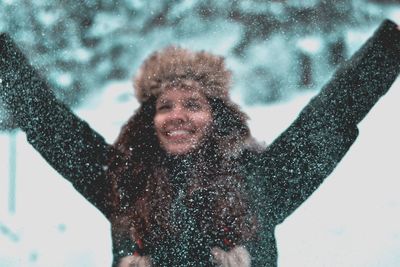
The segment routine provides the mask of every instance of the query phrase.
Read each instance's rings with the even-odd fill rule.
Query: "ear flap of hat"
[[[212,99],[211,104],[215,118],[214,122],[218,130],[217,134],[222,137],[227,136],[246,137],[250,135],[249,131],[250,132],[246,122],[248,118],[246,114],[239,109],[239,106],[230,101],[224,101],[221,99]]]

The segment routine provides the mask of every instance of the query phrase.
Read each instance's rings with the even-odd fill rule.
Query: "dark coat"
[[[252,258],[252,266],[275,266],[277,261],[277,252],[274,232],[275,226],[279,224],[307,199],[333,170],[348,150],[358,135],[357,125],[382,95],[386,93],[400,72],[400,32],[392,22],[386,20],[361,49],[338,69],[332,78],[317,96],[313,98],[296,119],[268,148],[261,152],[245,150],[241,156],[243,174],[246,178],[246,185],[251,193],[250,206],[256,213],[260,222],[261,229],[258,240],[245,244]],[[60,174],[71,182],[75,188],[110,220],[113,213],[111,202],[111,184],[105,174],[108,160],[113,148],[85,122],[78,118],[63,104],[56,100],[48,86],[32,68],[7,35],[0,36],[0,96],[3,103],[13,117],[17,125],[26,133],[28,141]],[[120,258],[129,254],[133,244],[128,237],[119,237],[113,232],[114,264]],[[165,248],[165,252],[172,250]]]

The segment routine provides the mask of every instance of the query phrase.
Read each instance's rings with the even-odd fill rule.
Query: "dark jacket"
[[[392,22],[386,20],[361,49],[338,69],[332,78],[302,111],[296,120],[269,146],[263,152],[244,151],[242,155],[242,169],[250,195],[250,206],[256,212],[261,229],[258,240],[245,244],[252,258],[252,266],[275,266],[277,261],[277,252],[274,231],[276,225],[280,223],[305,201],[333,170],[351,146],[358,134],[357,125],[379,99],[390,87],[400,72],[400,32]],[[26,133],[28,141],[60,174],[71,182],[75,188],[110,220],[114,209],[111,204],[111,184],[105,174],[108,160],[113,148],[85,122],[78,118],[63,104],[58,101],[45,82],[30,65],[6,34],[1,34],[0,39],[0,98],[18,126]],[[127,237],[117,237],[113,231],[114,263],[131,252],[133,242]],[[175,252],[165,247],[165,251]]]

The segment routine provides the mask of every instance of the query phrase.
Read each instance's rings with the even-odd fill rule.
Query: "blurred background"
[[[335,68],[361,46],[383,19],[389,18],[400,24],[400,1],[396,0],[269,0],[218,0],[175,0],[153,1],[138,0],[96,1],[0,0],[0,32],[9,32],[32,63],[50,83],[59,99],[67,104],[112,144],[121,126],[138,106],[133,93],[131,78],[145,57],[157,49],[173,44],[196,50],[206,50],[226,57],[228,66],[234,73],[233,97],[251,117],[250,126],[258,140],[269,143],[293,121],[300,110],[331,76]],[[336,170],[308,201],[277,229],[279,256],[279,266],[400,266],[400,193],[400,173],[397,168],[400,148],[398,124],[400,87],[399,80],[360,125],[361,133],[356,143]],[[0,266],[110,266],[111,260],[109,224],[101,214],[84,199],[65,181],[27,144],[24,134],[15,128],[12,121],[0,107]]]

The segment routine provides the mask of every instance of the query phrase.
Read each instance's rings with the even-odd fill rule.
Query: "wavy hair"
[[[110,160],[108,175],[113,184],[115,215],[111,225],[122,235],[130,235],[133,240],[142,240],[146,243],[151,244],[162,241],[167,237],[171,235],[179,234],[179,227],[175,227],[170,220],[173,200],[177,197],[177,192],[170,178],[174,170],[174,158],[166,154],[161,148],[154,130],[153,119],[155,115],[155,108],[156,98],[152,97],[145,101],[123,127],[114,145],[117,152]],[[196,158],[187,175],[188,186],[184,200],[186,205],[197,211],[195,215],[198,220],[203,231],[217,242],[224,235],[222,229],[229,229],[230,238],[235,244],[239,244],[255,236],[257,220],[250,211],[246,197],[244,179],[240,170],[240,156],[246,144],[251,138],[249,129],[246,122],[247,117],[234,103],[216,98],[208,98],[212,110],[213,120],[213,127],[201,149],[196,154]]]

